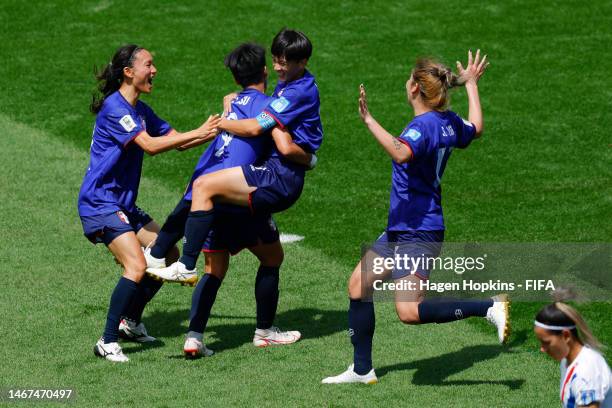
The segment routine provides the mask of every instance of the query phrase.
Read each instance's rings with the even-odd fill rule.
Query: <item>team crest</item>
[[[121,211],[117,211],[117,213],[116,213],[120,220],[126,224],[130,224],[128,217]]]

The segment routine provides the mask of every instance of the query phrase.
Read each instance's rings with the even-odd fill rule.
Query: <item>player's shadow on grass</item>
[[[346,330],[346,311],[332,310],[324,310],[312,308],[300,308],[283,312],[277,315],[274,324],[279,327],[285,330],[299,330],[302,334],[302,341],[306,339],[325,337],[341,331]],[[222,319],[243,318],[251,319],[249,323],[227,324],[210,324],[206,330],[211,336],[213,341],[209,344],[212,350],[219,351],[229,350],[251,342],[253,337],[255,326],[255,316],[232,316],[214,315],[213,317]]]
[[[393,371],[416,370],[411,383],[418,385],[453,386],[462,385],[501,385],[506,386],[511,390],[519,390],[525,382],[525,379],[503,380],[447,380],[447,378],[471,368],[477,363],[495,358],[503,353],[512,352],[511,348],[525,342],[527,335],[527,331],[521,331],[516,334],[512,343],[507,346],[493,345],[487,345],[467,346],[460,350],[438,356],[410,362],[381,367],[376,369],[377,375],[381,377]]]
[[[327,336],[341,331],[346,330],[346,310],[323,310],[312,308],[299,308],[279,313],[276,317],[274,324],[286,330],[299,330],[302,334],[302,340]],[[213,313],[208,323],[205,333],[205,344],[216,352],[237,348],[252,341],[256,323],[254,314],[242,316],[217,314]],[[161,337],[181,337],[187,332],[187,326],[183,323],[189,316],[189,310],[173,310],[171,311],[156,311],[145,319],[152,334]],[[219,322],[219,320],[243,320],[238,323]]]

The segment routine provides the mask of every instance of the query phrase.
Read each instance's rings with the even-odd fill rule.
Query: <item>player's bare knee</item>
[[[401,303],[396,303],[396,312],[399,318],[402,323],[411,325],[420,324],[420,321],[418,311],[418,303],[414,302],[403,302]]]
[[[349,297],[352,299],[361,299],[362,295],[362,290],[361,279],[359,275],[354,274],[349,278],[348,283],[348,289]]]

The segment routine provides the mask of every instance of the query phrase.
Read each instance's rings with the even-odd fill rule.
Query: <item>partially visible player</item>
[[[486,57],[481,60],[479,50],[474,60],[470,51],[466,69],[458,62],[459,78],[445,66],[430,59],[418,59],[406,84],[407,98],[414,111],[414,117],[399,137],[394,137],[381,126],[369,112],[364,86],[360,85],[359,113],[367,128],[393,161],[392,184],[388,222],[385,232],[379,237],[373,250],[381,256],[392,258],[396,255],[405,255],[412,258],[435,258],[440,254],[445,228],[441,204],[441,178],[453,148],[465,148],[483,132],[483,121],[477,83],[487,66]],[[505,342],[509,332],[508,303],[505,297],[484,300],[444,299],[426,299],[424,290],[420,290],[420,280],[429,280],[429,271],[424,264],[415,270],[395,269],[390,276],[406,289],[412,285],[415,289],[407,292],[395,290],[395,306],[399,319],[407,324],[446,323],[474,316],[486,318],[497,327],[499,342]],[[374,383],[378,381],[372,365],[372,344],[375,326],[374,305],[371,298],[373,280],[378,278],[369,267],[362,269],[372,257],[366,256],[354,269],[348,283],[349,299],[349,331],[354,349],[354,361],[346,371],[337,376],[325,378],[322,383]],[[447,109],[450,88],[465,83],[469,102],[469,121],[464,120],[455,113]]]
[[[181,258],[167,268],[149,268],[148,272],[168,281],[181,282],[194,278],[197,274],[195,267],[199,253],[215,218],[214,203],[228,203],[250,208],[254,214],[268,214],[282,211],[294,204],[301,194],[307,167],[287,160],[274,148],[270,157],[259,165],[250,164],[225,169],[204,175],[194,181],[191,207],[185,228],[185,241]],[[319,110],[319,95],[314,76],[305,69],[312,52],[312,44],[304,34],[298,31],[283,29],[274,38],[271,49],[273,56],[274,69],[280,79],[273,94],[274,99],[254,119],[230,120],[222,119],[220,128],[232,134],[245,137],[256,137],[275,128],[286,129],[290,132],[294,143],[307,152],[314,154],[322,143],[323,133]]]
[[[144,275],[146,264],[141,247],[147,246],[155,239],[159,227],[148,214],[136,206],[144,153],[152,155],[182,146],[188,143],[202,143],[216,136],[219,117],[211,117],[197,129],[182,134],[172,129],[168,123],[158,117],[149,106],[139,100],[140,95],[151,93],[153,86],[153,80],[157,73],[151,53],[145,49],[133,44],[123,46],[117,50],[109,64],[96,76],[102,96],[94,95],[90,110],[97,116],[92,139],[89,165],[84,177],[78,199],[78,210],[86,237],[94,244],[104,243],[124,269],[111,297],[103,336],[94,347],[94,354],[115,362],[128,362],[118,343],[120,320],[124,316],[122,332],[130,338],[142,342],[156,340],[147,334],[143,324],[139,321],[146,304],[160,287],[159,283]]]
[[[612,373],[604,357],[600,354],[601,345],[593,335],[582,317],[574,308],[563,302],[556,302],[548,305],[539,311],[535,318],[534,331],[541,345],[540,350],[561,363],[560,398],[564,408],[580,407],[601,408],[612,408]]]
[[[202,341],[205,328],[220,285],[228,269],[230,253],[235,254],[247,247],[257,256],[261,263],[256,277],[255,294],[257,305],[257,326],[253,342],[257,346],[289,344],[298,340],[301,335],[296,331],[284,332],[273,326],[278,302],[279,270],[283,260],[283,252],[276,226],[270,214],[251,214],[247,208],[217,204],[217,215],[204,245],[205,259],[205,273],[193,293],[190,323],[184,348],[185,355],[189,357],[207,356],[213,354]],[[150,267],[165,267],[165,258],[176,242],[182,238],[191,203],[193,182],[202,176],[225,168],[258,163],[269,154],[273,141],[283,156],[302,163],[309,163],[312,157],[292,142],[290,133],[274,128],[271,139],[269,132],[253,138],[241,138],[223,131],[200,157],[185,194],[165,222],[153,247],[144,254]],[[230,119],[235,120],[253,118],[270,103],[272,98],[265,95],[267,72],[264,49],[258,45],[246,43],[233,50],[225,59],[225,64],[231,71],[236,81],[244,89],[233,99]],[[196,276],[184,282],[191,283],[196,282]]]

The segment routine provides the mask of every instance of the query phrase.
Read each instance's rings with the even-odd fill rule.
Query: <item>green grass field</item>
[[[612,38],[612,3],[518,1],[501,3],[345,2],[267,2],[259,1],[168,3],[101,1],[22,2],[7,0],[0,3],[0,131],[1,193],[0,256],[3,283],[0,293],[0,388],[73,387],[78,406],[273,406],[331,406],[548,407],[558,405],[558,364],[539,352],[530,328],[539,303],[514,303],[514,334],[508,347],[497,346],[492,329],[480,320],[408,328],[397,320],[392,304],[378,303],[374,361],[381,382],[375,386],[321,386],[320,379],[344,370],[353,356],[346,330],[346,280],[360,255],[360,244],[374,240],[385,227],[391,163],[360,123],[357,113],[357,86],[366,84],[372,113],[392,132],[399,133],[411,117],[403,87],[412,64],[419,55],[433,55],[452,65],[478,46],[488,54],[492,64],[480,84],[486,124],[485,136],[468,150],[454,153],[444,177],[444,202],[448,242],[610,242],[612,238],[612,141],[608,128],[612,103],[609,76],[612,66],[605,46]],[[305,31],[315,45],[310,67],[319,80],[325,136],[318,168],[308,176],[303,196],[292,209],[276,217],[281,231],[306,236],[303,242],[286,246],[286,260],[282,270],[278,325],[303,330],[303,340],[291,347],[259,350],[251,345],[254,317],[253,285],[257,264],[247,252],[235,258],[217,299],[206,335],[208,345],[218,353],[212,358],[185,362],[181,353],[192,289],[166,285],[144,313],[148,329],[162,341],[152,346],[125,345],[131,363],[117,366],[93,357],[91,350],[103,327],[109,296],[121,271],[103,246],[92,247],[83,237],[76,209],[77,192],[86,167],[94,117],[87,112],[94,85],[92,67],[106,63],[120,44],[134,41],[155,52],[158,71],[154,91],[145,101],[179,130],[191,129],[220,108],[222,96],[236,88],[222,64],[223,56],[241,41],[254,40],[268,47],[275,33],[284,25]],[[138,204],[159,221],[173,208],[202,149],[146,158]],[[611,303],[590,303],[577,305],[603,344],[612,344]],[[465,91],[454,92],[452,109],[467,114]]]

